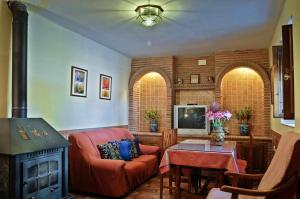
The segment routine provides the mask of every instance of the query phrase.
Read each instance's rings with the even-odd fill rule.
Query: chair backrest
[[[254,140],[252,130],[252,128],[250,128],[249,133],[249,143],[248,158],[248,169],[249,173],[252,173],[253,169],[253,154]]]
[[[162,132],[161,145],[162,155],[166,149],[171,146],[177,144],[177,129],[164,129]]]
[[[300,162],[299,158],[300,154],[300,134],[291,132],[282,135],[277,149],[271,162],[258,187],[259,190],[267,190],[272,189],[278,186],[283,184],[286,180],[290,178],[294,175],[300,172]]]

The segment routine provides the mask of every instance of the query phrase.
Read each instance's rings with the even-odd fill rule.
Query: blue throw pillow
[[[127,141],[131,143],[131,154],[132,158],[136,158],[140,156],[139,155],[134,139],[122,139],[122,141]]]
[[[131,148],[132,143],[130,141],[124,140],[125,141],[120,141],[119,147],[120,151],[120,155],[122,159],[126,161],[130,161],[132,159]]]

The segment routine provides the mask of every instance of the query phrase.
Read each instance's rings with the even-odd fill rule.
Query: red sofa
[[[131,191],[137,186],[158,172],[158,167],[159,147],[153,146],[148,146],[140,144],[140,147],[142,155],[129,161],[119,160],[101,159],[100,154],[96,145],[109,142],[107,141],[119,140],[128,138],[132,139],[133,135],[125,128],[108,128],[95,131],[83,132],[72,134],[69,137],[70,144],[69,149],[70,182],[70,187],[73,191],[94,193],[99,194],[104,196],[117,197],[123,196]]]

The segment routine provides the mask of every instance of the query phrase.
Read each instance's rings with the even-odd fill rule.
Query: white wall
[[[293,45],[294,67],[294,84],[295,106],[295,128],[289,127],[284,125],[280,123],[280,119],[274,118],[272,113],[271,120],[271,129],[279,133],[284,133],[288,131],[295,131],[300,133],[300,11],[300,0],[285,0],[285,4],[273,35],[269,50],[270,54],[270,62],[272,65],[272,46],[276,45],[280,45],[281,35],[281,26],[287,24],[290,17],[292,16],[293,22]]]
[[[128,125],[128,83],[130,72],[130,66],[131,62],[130,58],[103,46],[82,36],[60,26],[37,14],[30,12],[29,17],[28,42],[28,117],[42,117],[45,119],[58,130],[92,128],[105,126]],[[76,66],[88,70],[88,79],[87,98],[70,96],[71,72],[71,66]],[[99,77],[100,73],[108,75],[112,77],[112,93],[111,100],[101,100],[98,95],[99,89]]]
[[[7,96],[11,96],[10,90],[11,84],[9,83],[11,80],[9,74],[10,74],[11,58],[11,19],[12,21],[10,10],[9,10],[6,2],[0,0],[0,117],[7,117],[9,108],[9,104],[8,103],[11,98]]]

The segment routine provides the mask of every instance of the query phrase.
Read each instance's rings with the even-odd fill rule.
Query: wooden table
[[[209,140],[184,140],[184,141],[169,148],[165,152],[162,159],[159,168],[162,175],[170,170],[171,166],[175,167],[176,175],[175,185],[176,187],[175,198],[181,198],[181,193],[180,186],[181,180],[180,171],[182,166],[185,166],[199,168],[204,168],[224,170],[228,170],[234,172],[239,172],[238,167],[236,161],[236,141],[225,141],[222,146],[211,145]]]

